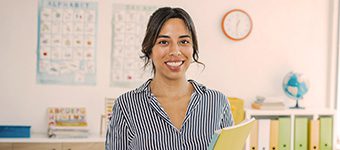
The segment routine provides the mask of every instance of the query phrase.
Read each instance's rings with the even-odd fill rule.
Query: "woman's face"
[[[168,20],[164,23],[156,40],[156,42],[152,49],[151,57],[153,64],[155,67],[155,77],[159,77],[168,79],[172,80],[176,79],[185,78],[185,74],[187,70],[190,65],[193,53],[192,37],[183,20],[178,18],[173,18]]]

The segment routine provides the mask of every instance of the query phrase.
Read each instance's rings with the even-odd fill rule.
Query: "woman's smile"
[[[176,72],[180,71],[181,67],[184,62],[185,61],[168,61],[164,63],[166,64],[166,66],[172,71]]]

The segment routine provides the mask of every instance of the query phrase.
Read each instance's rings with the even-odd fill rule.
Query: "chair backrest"
[[[233,97],[228,97],[228,98],[230,105],[234,121],[234,123],[235,125],[239,123],[245,119],[244,101],[244,100],[239,98]]]

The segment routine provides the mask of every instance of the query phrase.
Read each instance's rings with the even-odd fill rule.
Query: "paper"
[[[210,150],[243,150],[244,146],[245,146],[245,142],[252,128],[254,127],[255,123],[255,118],[250,118],[252,119],[247,119],[240,123],[236,125],[219,130],[215,131],[215,133],[211,142],[208,148]],[[214,137],[215,139],[217,135],[218,137],[216,141],[215,143],[214,141]]]
[[[140,5],[113,4],[112,15],[112,41],[111,64],[111,86],[120,87],[134,87],[146,81],[151,75],[151,71],[147,70],[144,71],[143,69],[144,61],[139,57],[143,55],[141,51],[142,47],[141,46],[145,33],[146,28],[148,20],[152,13],[157,8],[153,6]]]
[[[41,84],[57,84],[80,85],[96,85],[96,46],[97,24],[97,2],[74,1],[70,0],[69,1],[61,0],[39,0],[38,23],[38,34],[37,57],[37,82]]]

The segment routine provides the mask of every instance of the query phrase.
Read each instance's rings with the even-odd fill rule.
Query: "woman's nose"
[[[170,48],[170,52],[169,55],[172,56],[178,56],[182,55],[181,50],[180,52],[180,47],[178,43],[173,43],[175,44],[172,44]]]
[[[171,56],[179,56],[183,54],[179,51],[173,51],[168,54]]]

